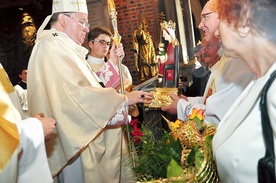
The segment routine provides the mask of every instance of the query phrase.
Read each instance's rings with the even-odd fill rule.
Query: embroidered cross
[[[60,2],[58,1],[53,1],[53,8],[55,11],[56,13],[58,5]]]
[[[71,2],[71,4],[75,5],[73,4],[77,4],[78,8],[79,12],[80,10],[80,8],[81,4],[86,5],[86,3],[84,2]]]
[[[56,33],[52,33],[52,34],[54,37],[59,35]]]
[[[206,102],[207,98],[213,94],[214,93],[213,89],[214,85],[214,79],[213,77],[211,84],[208,89],[206,96],[204,100],[204,104],[206,104]]]

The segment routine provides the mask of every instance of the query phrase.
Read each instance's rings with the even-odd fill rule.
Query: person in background
[[[276,69],[276,26],[276,19],[274,18],[276,10],[276,0],[233,0],[229,1],[223,0],[216,0],[212,6],[212,12],[215,12],[220,18],[220,22],[215,34],[221,40],[226,57],[239,58],[239,62],[243,62],[247,64],[251,70],[256,75],[256,79],[251,82],[240,95],[228,111],[219,124],[217,131],[213,139],[213,154],[217,165],[217,169],[221,182],[258,182],[258,176],[257,169],[258,161],[265,156],[266,148],[262,127],[262,120],[260,108],[260,103],[261,93],[263,88],[270,76]],[[273,140],[275,143],[276,115],[276,83],[274,80],[267,93],[267,109],[272,128]],[[274,152],[276,147],[274,142]]]
[[[206,103],[203,102],[207,99],[206,87],[208,82],[209,84],[210,82],[209,80],[210,72],[216,72],[216,71],[220,57],[218,54],[220,47],[218,40],[214,37],[207,41],[204,37],[200,46],[200,50],[196,54],[200,57],[199,60],[200,62],[203,66],[201,70],[201,72],[205,72],[204,75],[205,83],[200,83],[204,80],[199,81],[195,80],[194,86],[199,83],[204,86],[203,93],[200,97],[200,95],[196,95],[191,91],[198,91],[196,90],[192,90],[190,87],[186,93],[187,94],[193,95],[195,96],[191,96],[183,95],[177,96],[171,93],[170,95],[174,100],[174,101],[171,105],[161,108],[161,110],[166,111],[172,114],[177,114],[178,119],[185,120],[187,115],[189,115],[182,111],[184,110],[187,105],[188,107],[188,112],[194,108],[206,109]],[[207,71],[205,70],[206,68],[207,66]]]
[[[203,97],[191,97],[181,96],[181,98],[171,93],[171,97],[175,101],[170,105],[161,109],[177,115],[178,119],[185,120],[189,114],[191,114],[194,108],[201,109],[205,109],[205,117],[204,121],[206,124],[211,123],[218,125],[222,118],[233,103],[237,99],[244,89],[255,77],[254,73],[251,72],[247,65],[237,59],[230,59],[223,55],[221,56],[221,52],[224,50],[219,50],[218,53],[221,57],[219,61],[211,67],[211,74],[207,83]],[[218,15],[214,12],[210,10],[210,3],[212,0],[206,3],[201,13],[202,19],[201,23],[199,24],[199,28],[203,30],[207,41],[215,41],[219,44],[219,39],[215,37],[214,33],[219,24]]]
[[[122,60],[125,54],[122,45],[115,50],[115,43],[112,43],[112,34],[108,28],[102,27],[95,27],[89,31],[88,36],[88,45],[90,49],[90,52],[87,58],[87,62],[88,62],[92,69],[100,78],[100,79],[104,80],[104,78],[101,78],[103,72],[105,72],[105,65],[107,65],[109,60],[112,64],[113,59],[115,63],[118,58]],[[132,91],[132,77],[129,70],[127,66],[121,63],[124,85],[124,89],[126,93]],[[112,87],[119,91],[121,90],[121,86],[118,80],[110,80],[110,82],[104,83],[107,87]],[[136,105],[132,105],[134,106],[129,106],[129,112],[130,116],[134,117],[138,117],[139,112]],[[115,72],[119,73],[119,67],[117,64]],[[109,72],[111,70],[106,70]]]
[[[199,62],[202,67],[207,67],[207,64],[204,63],[202,55],[202,49],[201,51],[202,47],[202,42],[207,40],[204,39],[206,38],[203,38],[201,43],[200,41],[194,49],[194,55],[197,62]]]
[[[90,49],[90,52],[87,58],[87,60],[93,71],[97,73],[101,73],[102,69],[105,64],[105,60],[114,60],[114,62],[116,62],[115,60],[117,60],[119,56],[123,55],[124,56],[125,54],[122,46],[116,49],[115,48],[115,43],[112,43],[112,33],[107,28],[103,27],[96,27],[92,29],[91,29],[88,34],[88,45]],[[123,71],[125,90],[130,91],[128,88],[130,88],[132,84],[132,77],[130,73],[128,68],[123,63],[122,66],[122,71]],[[118,82],[117,85],[111,84],[112,87],[119,89],[119,87]],[[118,66],[116,66],[117,70],[119,73]],[[119,58],[123,60],[123,57]],[[100,74],[97,75],[100,76]]]
[[[192,73],[193,82],[186,90],[184,94],[186,96],[190,97],[203,96],[206,85],[211,72],[210,71],[210,70],[207,63],[204,62],[203,53],[202,54],[203,46],[205,43],[206,45],[206,41],[204,37],[201,43],[196,46],[194,52],[195,52],[194,55],[197,61],[200,63],[201,67],[195,69]]]
[[[27,89],[27,68],[22,68],[20,69],[19,78],[21,78],[21,82],[20,80],[17,85],[21,86],[23,89]]]
[[[25,119],[22,118],[22,109],[7,74],[1,64],[0,65],[0,117],[0,142],[1,146],[0,151],[0,182],[37,183],[37,182],[46,183],[53,182],[48,163],[46,154],[44,141],[49,140],[55,127],[55,120],[52,118],[47,118],[41,113]]]
[[[135,182],[135,177],[132,170],[132,165],[129,154],[128,143],[125,138],[124,131],[122,127],[127,121],[128,106],[138,103],[149,103],[153,96],[149,93],[141,91],[133,91],[125,94],[121,94],[111,87],[104,87],[100,82],[108,82],[112,79],[116,80],[120,77],[118,72],[112,72],[112,76],[107,72],[102,72],[104,81],[99,78],[89,65],[86,59],[89,50],[82,46],[89,29],[87,4],[85,0],[78,0],[77,4],[66,0],[55,1],[53,5],[52,14],[47,16],[37,33],[36,43],[31,54],[28,67],[28,85],[29,113],[33,114],[41,110],[45,111],[45,115],[53,116],[57,122],[56,130],[53,138],[46,142],[46,147],[50,168],[55,181],[68,183],[97,182],[122,182]],[[105,71],[109,69],[115,71],[118,63],[118,59],[112,60],[110,59],[104,67]],[[48,23],[50,24],[50,29],[45,28]],[[116,48],[120,50],[121,44]],[[93,43],[100,44],[98,41]]]
[[[205,38],[203,38],[201,51],[202,53],[202,63],[203,61],[205,66],[206,64],[210,69],[220,60],[221,56],[219,53],[220,47],[221,46],[217,39],[218,38],[213,37],[208,40],[210,41],[206,41]]]
[[[19,74],[19,78],[21,78],[21,81],[17,82],[19,83],[14,86],[14,89],[18,97],[21,104],[22,109],[24,114],[27,116],[28,116],[28,102],[27,95],[28,97],[27,90],[27,70],[28,69],[24,68],[22,69],[21,69]]]

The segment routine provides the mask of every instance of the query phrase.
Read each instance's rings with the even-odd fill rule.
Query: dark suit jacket
[[[17,84],[20,85],[23,89],[27,89],[27,84],[24,82],[21,81]]]
[[[203,96],[205,89],[207,83],[211,72],[210,72],[209,68],[201,67],[199,68],[194,70],[192,73],[193,82],[191,86],[187,88],[185,92],[184,91],[184,95],[192,97],[199,96]]]

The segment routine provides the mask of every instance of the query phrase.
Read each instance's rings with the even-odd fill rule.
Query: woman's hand
[[[128,99],[128,105],[132,105],[138,103],[144,103],[149,104],[153,98],[153,95],[147,92],[141,91],[133,91],[131,92],[126,94],[126,96]]]

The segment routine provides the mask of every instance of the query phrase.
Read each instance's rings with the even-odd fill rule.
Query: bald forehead
[[[210,44],[211,44],[215,45],[220,46],[220,43],[218,38],[214,36],[211,36],[208,40],[208,42],[205,38],[202,42],[203,47],[204,46]]]
[[[205,14],[211,11],[210,8],[210,1],[208,1],[203,8],[201,14]]]

